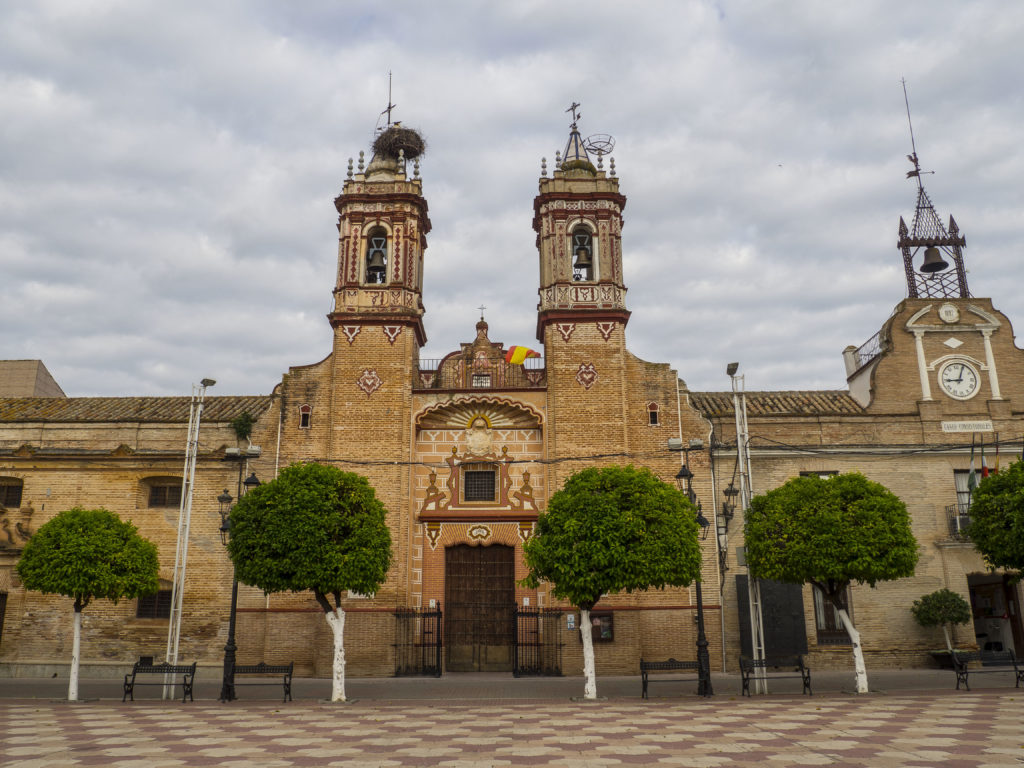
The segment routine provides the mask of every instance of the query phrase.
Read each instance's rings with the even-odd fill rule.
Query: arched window
[[[0,477],[0,507],[5,507],[11,509],[21,507],[23,485],[23,481],[19,479],[10,477]]]
[[[383,284],[387,282],[386,276],[388,263],[388,242],[387,231],[382,227],[374,227],[366,236],[366,250],[365,283],[370,284]]]
[[[299,428],[303,428],[307,429],[311,427],[311,416],[312,408],[309,404],[300,406],[299,411],[300,419]]]
[[[647,406],[649,422],[649,425],[654,426],[659,425],[660,421],[659,416],[660,407],[658,403],[654,402],[649,402]]]
[[[592,233],[587,227],[579,225],[572,232],[572,253],[573,281],[592,281],[594,277],[594,254]]]

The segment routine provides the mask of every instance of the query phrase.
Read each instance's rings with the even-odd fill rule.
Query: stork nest
[[[374,153],[380,156],[398,159],[400,151],[404,151],[405,159],[412,160],[420,156],[425,152],[426,144],[421,135],[416,130],[398,126],[391,126],[376,137],[372,146]]]

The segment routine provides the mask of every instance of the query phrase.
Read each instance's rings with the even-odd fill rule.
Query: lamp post
[[[227,642],[224,648],[224,654],[222,688],[220,695],[220,702],[228,702],[235,699],[234,672],[237,647],[235,639],[238,585],[235,566],[232,561],[232,588]],[[226,547],[230,539],[232,526],[231,513],[233,499],[226,488],[217,498],[220,505],[220,514],[222,523],[219,530],[222,544]],[[241,485],[240,496],[261,484],[253,472]]]
[[[697,634],[698,696],[709,697],[713,695],[708,648],[708,642],[705,631],[701,579],[699,573],[696,580],[697,616]],[[710,523],[702,514],[701,507],[692,488],[693,473],[688,468],[688,452],[692,449],[703,449],[703,442],[699,439],[690,441],[687,447],[680,447],[684,454],[684,462],[676,476],[677,487],[686,494],[691,503],[696,505],[696,520],[701,529],[701,540],[705,540],[708,534]]]

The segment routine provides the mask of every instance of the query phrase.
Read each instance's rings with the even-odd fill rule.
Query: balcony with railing
[[[546,370],[543,358],[528,358],[522,365],[506,363],[502,358],[484,358],[470,359],[458,354],[441,359],[420,359],[415,373],[414,390],[497,390],[546,389]]]
[[[946,514],[949,530],[950,538],[957,540],[968,540],[967,532],[970,522],[969,511],[970,505],[967,501],[946,506]]]

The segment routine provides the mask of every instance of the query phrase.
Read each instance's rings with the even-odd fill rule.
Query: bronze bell
[[[369,277],[375,282],[383,282],[383,278],[386,268],[384,257],[382,252],[378,250],[373,252],[370,256],[367,265],[367,272]]]
[[[924,261],[920,269],[921,273],[930,273],[939,272],[947,268],[949,265],[943,258],[938,248],[934,246],[930,246],[925,249]]]
[[[592,268],[592,261],[590,251],[585,247],[581,246],[576,249],[575,269],[588,270]]]

